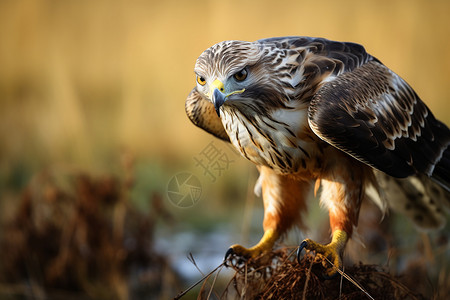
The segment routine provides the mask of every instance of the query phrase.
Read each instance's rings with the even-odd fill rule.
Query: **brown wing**
[[[203,98],[198,92],[195,87],[190,93],[187,98],[185,103],[185,107],[186,113],[190,120],[197,126],[219,138],[225,141],[229,142],[229,138],[225,130],[219,117],[218,116],[212,103]]]
[[[424,173],[436,179],[440,184],[449,189],[450,181],[450,130],[442,123],[435,119],[430,111],[406,82],[375,59],[351,71],[342,74],[324,84],[317,92],[311,102],[309,109],[309,122],[312,129],[320,138],[357,159],[382,171],[392,176],[402,178],[418,173]]]

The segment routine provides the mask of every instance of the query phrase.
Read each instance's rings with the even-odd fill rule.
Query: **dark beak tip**
[[[218,89],[215,89],[213,93],[213,101],[217,115],[220,117],[220,108],[224,103],[226,99],[225,95]]]

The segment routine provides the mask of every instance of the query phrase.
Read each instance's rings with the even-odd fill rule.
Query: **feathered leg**
[[[292,177],[287,176],[274,173],[274,171],[266,167],[260,167],[260,177],[258,181],[261,184],[264,204],[264,222],[263,220],[264,235],[258,244],[250,248],[246,248],[240,245],[234,245],[230,247],[225,256],[225,260],[231,255],[235,255],[240,257],[251,258],[255,257],[266,251],[270,251],[278,238],[294,225],[302,225],[300,216],[302,211],[306,210],[306,199],[311,187],[311,182],[299,181]]]
[[[332,233],[332,239],[330,243],[326,245],[320,244],[309,239],[305,239],[301,244],[299,248],[298,257],[304,248],[313,251],[320,256],[327,258],[331,261],[334,267],[328,270],[326,274],[329,277],[334,276],[338,268],[342,268],[342,256],[345,246],[353,231],[353,227],[357,225],[360,207],[364,192],[364,187],[367,176],[370,176],[370,170],[366,167],[354,161],[349,161],[344,159],[329,169],[323,176],[321,182],[322,188],[321,203],[328,208],[330,220],[330,225]],[[347,168],[350,166],[346,162],[352,164],[352,168]],[[325,267],[330,264],[324,263]]]

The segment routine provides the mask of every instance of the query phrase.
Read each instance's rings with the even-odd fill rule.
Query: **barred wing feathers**
[[[377,60],[372,60],[348,72],[343,73],[322,85],[311,100],[308,115],[310,125],[315,134],[325,141],[361,161],[394,177],[402,178],[415,174],[423,173],[431,177],[448,190],[450,189],[450,130],[433,116],[431,112],[407,83]]]

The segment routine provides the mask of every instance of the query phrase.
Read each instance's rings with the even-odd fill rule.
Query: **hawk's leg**
[[[314,251],[317,257],[322,259],[323,265],[327,268],[326,277],[331,277],[337,274],[337,270],[342,268],[342,257],[344,249],[348,240],[352,236],[353,227],[357,225],[361,201],[364,194],[364,181],[367,174],[364,167],[358,168],[358,164],[353,165],[354,169],[350,171],[352,169],[345,168],[345,159],[338,170],[333,170],[326,174],[326,179],[321,179],[322,188],[321,203],[327,207],[329,211],[330,223],[332,234],[332,239],[330,243],[325,245],[320,244],[309,239],[305,239],[301,244],[298,251],[298,260],[303,249]]]
[[[312,183],[305,181],[301,181],[289,176],[277,174],[269,168],[265,167],[260,167],[260,177],[256,186],[261,185],[264,204],[264,220],[263,222],[264,234],[260,241],[255,246],[248,248],[238,245],[234,245],[229,248],[225,256],[226,261],[229,257],[250,258],[254,258],[265,252],[271,251],[278,238],[294,225],[302,226],[300,215],[306,208],[305,202]]]

